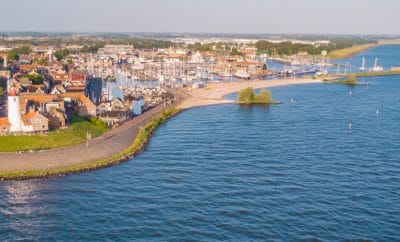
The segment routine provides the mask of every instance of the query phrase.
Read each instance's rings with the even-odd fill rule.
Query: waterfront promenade
[[[141,115],[106,133],[101,136],[94,139],[89,142],[89,148],[86,143],[72,146],[35,152],[26,152],[20,153],[14,152],[0,153],[0,173],[5,172],[13,172],[32,171],[39,170],[39,171],[56,169],[83,164],[107,158],[119,153],[126,149],[133,142],[140,127],[149,121],[163,110],[163,105],[161,105]]]

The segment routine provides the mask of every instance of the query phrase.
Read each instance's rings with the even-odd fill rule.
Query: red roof
[[[24,115],[23,114],[23,119],[31,119],[36,116],[37,113],[34,111],[32,111],[28,113]]]
[[[8,92],[8,96],[18,96],[17,92],[15,88],[11,88]]]
[[[7,117],[4,117],[0,118],[0,126],[10,126],[10,124]]]

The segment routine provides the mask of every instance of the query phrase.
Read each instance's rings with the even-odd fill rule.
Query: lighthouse
[[[10,131],[13,132],[19,132],[23,131],[23,127],[22,123],[20,107],[20,99],[15,87],[11,87],[8,92],[8,120],[11,126],[10,127]]]
[[[7,63],[7,55],[4,55],[3,62],[3,66],[5,70],[6,70],[8,66]]]

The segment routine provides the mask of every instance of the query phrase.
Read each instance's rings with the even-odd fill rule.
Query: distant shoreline
[[[353,57],[372,48],[379,47],[377,46],[394,45],[400,45],[400,40],[379,40],[378,43],[371,44],[357,45],[348,48],[336,50],[328,54],[329,59],[332,60],[344,59]]]
[[[328,56],[330,60],[336,60],[341,59],[350,58],[369,49],[379,46],[384,45],[382,44],[377,43],[375,44],[369,44],[361,45],[357,45],[347,48],[343,49],[335,50],[329,53]]]

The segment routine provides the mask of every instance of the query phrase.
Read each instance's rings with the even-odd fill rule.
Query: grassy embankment
[[[108,130],[108,129],[103,122],[97,119],[88,119],[78,116],[72,115],[70,122],[70,127],[65,130],[57,130],[44,134],[27,135],[17,136],[0,136],[0,152],[28,151],[31,150],[42,150],[69,146],[85,142],[87,133],[91,134],[93,138],[99,136]]]
[[[323,81],[328,83],[343,84],[351,86],[362,85],[366,85],[366,83],[361,83],[357,81],[357,76],[355,74],[351,74],[342,79],[323,79]]]
[[[267,89],[263,89],[257,94],[254,93],[254,91],[253,87],[249,87],[240,91],[238,94],[238,100],[237,100],[239,104],[279,104],[280,102],[272,99],[272,95],[270,91]]]
[[[382,71],[378,72],[363,72],[350,74],[344,77],[346,78],[342,79],[325,79],[322,81],[329,83],[344,84],[353,86],[356,85],[367,85],[367,83],[363,83],[357,82],[357,78],[360,77],[368,77],[383,76],[400,75],[400,71]]]
[[[353,56],[370,48],[377,46],[377,44],[365,44],[361,45],[356,45],[348,48],[342,49],[334,50],[328,53],[328,57],[331,59],[340,59],[347,58]]]
[[[108,158],[79,165],[72,166],[58,169],[46,170],[34,170],[30,171],[14,172],[0,173],[0,180],[19,180],[32,179],[47,178],[53,176],[70,174],[82,172],[107,167],[118,164],[130,158],[138,153],[144,149],[150,137],[154,130],[168,119],[173,116],[177,114],[180,110],[175,108],[171,108],[166,110],[161,114],[150,121],[145,125],[141,127],[132,144],[126,149],[120,153]]]
[[[388,71],[372,72],[364,72],[356,73],[355,75],[358,77],[365,77],[382,76],[399,75],[400,75],[400,71],[396,71],[398,70],[394,71]]]

